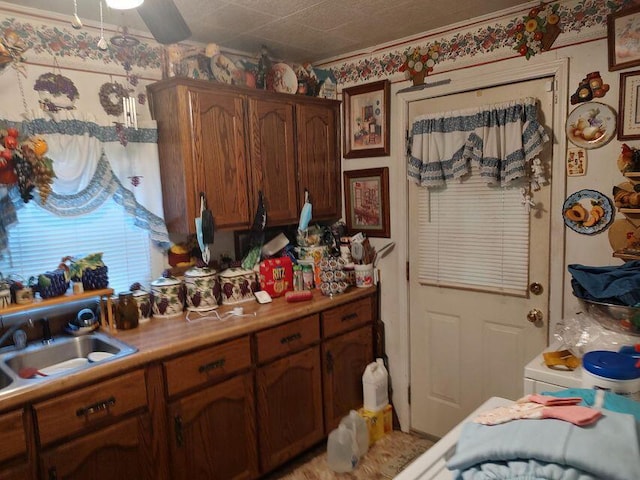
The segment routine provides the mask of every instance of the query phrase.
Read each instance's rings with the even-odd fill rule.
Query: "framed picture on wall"
[[[638,38],[638,32],[640,32],[640,6],[629,8],[608,15],[607,20],[608,42],[608,55],[609,71],[619,70],[640,65],[640,42]]]
[[[390,83],[387,79],[380,81],[344,89],[342,93],[343,97],[343,120],[344,132],[343,153],[345,158],[360,158],[365,157],[388,156],[390,152]]]
[[[349,233],[354,234],[361,231],[370,237],[390,237],[389,185],[389,171],[388,167],[358,170],[344,171],[344,178],[346,225]]]
[[[618,117],[618,133],[617,138],[620,140],[636,140],[640,139],[640,70],[631,72],[627,72],[620,74],[620,87]]]

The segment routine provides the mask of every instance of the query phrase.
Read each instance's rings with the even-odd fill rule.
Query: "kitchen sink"
[[[4,371],[0,370],[0,391],[6,387],[7,387],[11,385],[13,381],[12,377],[5,373]]]
[[[21,388],[54,378],[59,378],[67,374],[79,371],[135,353],[137,349],[104,333],[94,332],[86,335],[74,337],[55,337],[51,343],[34,342],[21,350],[14,350],[0,355],[0,400],[3,394],[16,391]]]

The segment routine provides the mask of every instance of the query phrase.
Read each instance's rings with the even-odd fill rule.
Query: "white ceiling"
[[[224,47],[251,53],[258,53],[262,44],[266,45],[271,56],[294,62],[316,62],[424,32],[524,3],[519,0],[255,0],[173,0],[193,33],[190,40],[205,43],[216,43]],[[119,11],[104,8],[104,23],[129,27],[134,30],[148,31],[136,11]],[[73,15],[73,0],[4,0],[8,3],[65,14]],[[99,21],[99,0],[77,0],[79,17]]]

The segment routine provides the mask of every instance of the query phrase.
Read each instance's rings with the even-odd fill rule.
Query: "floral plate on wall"
[[[569,116],[566,123],[566,133],[569,140],[577,146],[587,149],[593,149],[601,147],[608,143],[613,137],[616,131],[616,125],[617,119],[616,112],[609,106],[605,104],[597,102],[587,102],[579,106],[572,111]]]

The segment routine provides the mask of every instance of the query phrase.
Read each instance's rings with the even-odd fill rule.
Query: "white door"
[[[516,296],[492,292],[421,284],[417,275],[418,224],[420,197],[426,195],[426,189],[409,182],[409,277],[411,428],[439,438],[492,395],[515,399],[523,395],[523,367],[547,345],[550,225],[550,184],[533,194],[537,207],[530,215],[529,234],[529,284],[536,282],[542,286],[542,293]],[[548,78],[411,102],[409,106],[409,126],[415,117],[427,113],[444,112],[504,102],[525,97],[536,97],[541,105],[538,117],[550,134],[553,115],[553,92],[547,92]],[[540,158],[546,166],[551,166],[552,142],[548,142]],[[543,313],[543,321],[532,323],[526,315],[534,308]],[[482,208],[482,204],[474,204],[467,208]]]

